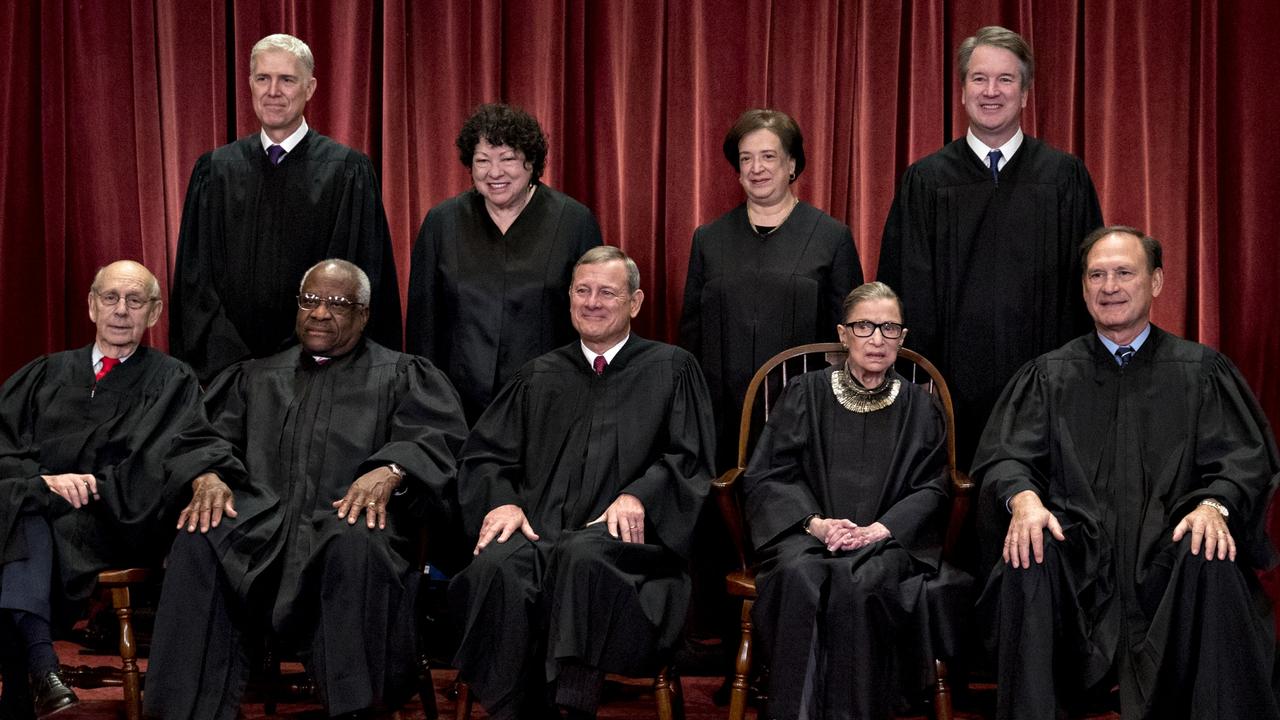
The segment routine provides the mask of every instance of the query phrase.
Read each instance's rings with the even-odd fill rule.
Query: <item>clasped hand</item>
[[[867,526],[859,526],[846,518],[813,518],[809,523],[808,532],[826,546],[831,552],[856,550],[888,538],[892,535],[888,528],[878,521]]]
[[[77,509],[89,503],[90,499],[99,499],[96,478],[91,474],[64,473],[56,475],[43,475],[42,477],[49,490],[57,494]]]

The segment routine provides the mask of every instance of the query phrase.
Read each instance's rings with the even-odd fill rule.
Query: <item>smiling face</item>
[[[344,355],[352,350],[360,339],[367,323],[369,311],[367,305],[356,305],[344,308],[324,301],[312,310],[298,308],[295,330],[300,343],[309,354],[334,358]],[[340,267],[326,265],[311,271],[299,294],[313,294],[322,298],[343,298],[354,302],[359,294],[359,285],[355,277]]]
[[[857,337],[849,327],[840,324],[837,328],[841,342],[849,348],[849,368],[864,386],[870,388],[878,386],[884,379],[886,372],[895,363],[906,332],[898,339],[886,339],[878,327],[867,337]],[[851,308],[844,322],[867,321],[878,324],[888,322],[902,324],[902,317],[897,300],[885,298],[874,298],[859,302]]]
[[[989,147],[998,147],[1008,141],[1020,126],[1020,115],[1027,102],[1028,93],[1022,78],[1022,68],[1017,56],[1007,49],[986,45],[980,45],[973,50],[962,87],[962,102],[969,117],[970,127],[978,138]]]
[[[1150,270],[1140,239],[1130,234],[1117,232],[1109,234],[1094,244],[1086,258],[1083,288],[1086,305],[1098,331],[1119,345],[1128,345],[1148,325],[1152,300],[1160,295],[1163,284],[1163,269]]]
[[[602,353],[629,335],[630,322],[639,312],[644,296],[639,288],[632,294],[628,289],[626,264],[620,259],[605,262],[579,265],[575,270],[570,288],[571,320],[586,347],[598,353]]]
[[[272,140],[278,142],[292,134],[301,124],[306,103],[311,99],[316,87],[316,80],[305,69],[299,59],[290,53],[282,50],[265,50],[254,57],[250,77],[250,83],[254,109],[263,129]]]
[[[143,265],[130,261],[113,263],[102,270],[88,296],[89,317],[96,323],[96,345],[105,355],[115,358],[128,357],[136,349],[147,329],[155,325],[161,313],[162,302],[151,294],[155,286],[155,278]],[[130,309],[130,304],[141,306]]]
[[[489,206],[498,209],[517,209],[526,199],[533,175],[532,163],[527,162],[523,153],[506,145],[493,146],[482,137],[477,143],[472,158],[471,171],[474,185]]]
[[[790,177],[795,171],[796,161],[787,154],[778,135],[767,129],[758,129],[744,135],[739,143],[738,154],[739,180],[749,200],[759,205],[771,206],[783,201],[789,193]]]

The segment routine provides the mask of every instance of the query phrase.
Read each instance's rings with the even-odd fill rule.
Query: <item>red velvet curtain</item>
[[[719,149],[724,132],[742,109],[763,104],[788,110],[804,128],[810,165],[796,187],[802,197],[851,225],[867,275],[874,275],[883,220],[902,169],[964,130],[950,52],[980,25],[998,23],[1021,31],[1037,51],[1038,70],[1024,121],[1027,131],[1084,157],[1096,181],[1106,219],[1144,227],[1166,243],[1166,293],[1156,302],[1157,323],[1222,349],[1240,365],[1274,421],[1280,420],[1280,384],[1268,370],[1280,363],[1275,227],[1280,226],[1277,155],[1270,150],[1280,112],[1275,47],[1280,46],[1280,7],[1269,0],[1199,1],[974,0],[962,3],[811,0],[389,0],[373,1],[100,0],[0,3],[0,273],[0,378],[39,353],[88,342],[85,292],[94,268],[120,256],[140,259],[168,283],[188,173],[199,153],[256,129],[246,84],[248,48],[264,34],[283,30],[303,37],[316,52],[319,87],[306,117],[316,129],[370,153],[379,168],[404,289],[410,247],[426,209],[469,186],[452,141],[470,108],[499,99],[525,106],[541,120],[552,144],[546,180],[594,209],[608,242],[622,246],[639,261],[648,300],[637,329],[650,337],[674,339],[692,229],[738,204],[741,192]],[[163,319],[150,339],[166,345]]]

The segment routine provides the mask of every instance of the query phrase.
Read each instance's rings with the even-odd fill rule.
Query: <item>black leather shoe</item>
[[[36,714],[38,718],[44,718],[71,707],[77,705],[79,701],[77,696],[65,683],[59,672],[51,671],[36,679],[33,686]]]

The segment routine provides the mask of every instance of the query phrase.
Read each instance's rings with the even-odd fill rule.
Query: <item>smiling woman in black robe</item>
[[[802,375],[790,384],[763,432],[743,479],[747,525],[762,564],[752,616],[771,668],[768,718],[889,718],[896,693],[895,668],[915,669],[901,653],[895,638],[917,636],[909,630],[924,622],[924,574],[939,567],[947,497],[944,419],[930,394],[893,372],[898,348],[905,336],[898,299],[886,285],[871,282],[850,293],[839,335],[851,352],[844,366]]]
[[[503,105],[483,105],[466,121],[457,142],[462,163],[471,171],[474,187],[428,211],[413,249],[407,313],[407,351],[430,358],[448,376],[461,395],[468,424],[474,423],[496,394],[524,363],[575,338],[569,319],[568,287],[573,265],[587,250],[603,242],[595,219],[584,205],[540,182],[548,146],[536,119],[519,109]]]

